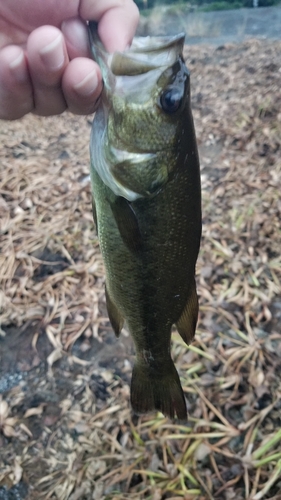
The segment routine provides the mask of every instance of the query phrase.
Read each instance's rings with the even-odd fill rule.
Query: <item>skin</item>
[[[98,31],[101,39],[109,52],[121,51],[131,44],[139,18],[138,10],[133,0],[52,0],[39,1],[35,0],[2,0],[0,6],[0,118],[9,120],[18,119],[30,112],[45,116],[60,114],[67,109],[76,114],[88,114],[95,111],[102,88],[102,79],[99,66],[90,57],[88,39],[85,21],[90,19],[99,23]]]
[[[138,74],[131,77],[127,52],[125,57],[127,72],[121,74],[128,79],[103,78],[108,83],[93,125],[91,155],[92,159],[91,178],[95,204],[94,211],[102,254],[104,259],[106,274],[106,298],[109,317],[115,333],[119,335],[125,321],[134,341],[136,352],[136,363],[133,369],[131,388],[131,401],[133,410],[138,414],[158,410],[172,418],[176,415],[181,420],[186,420],[186,405],[179,378],[170,355],[171,327],[175,324],[183,340],[188,344],[194,336],[198,312],[198,303],[194,278],[201,233],[200,175],[196,141],[190,106],[189,77],[179,52],[174,60],[167,68],[161,66],[157,79],[144,70],[141,75],[141,63]],[[179,104],[171,114],[165,109],[163,96],[171,89],[176,90]],[[116,183],[142,195],[136,199],[129,199],[115,191]],[[148,81],[143,101],[139,103],[139,95],[130,90],[140,88],[139,77],[142,82]],[[117,157],[110,163],[112,147],[125,155]],[[100,163],[105,169],[110,164],[108,175],[100,178]],[[154,152],[153,164],[146,155],[142,162],[139,155]],[[106,121],[106,135],[100,136],[102,119]],[[139,153],[134,164],[132,153]]]

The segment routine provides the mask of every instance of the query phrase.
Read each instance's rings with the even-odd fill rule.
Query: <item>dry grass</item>
[[[160,415],[136,418],[129,409],[129,384],[132,361],[131,347],[125,335],[118,344],[110,345],[113,334],[109,327],[104,308],[103,267],[91,213],[90,187],[87,182],[90,123],[83,117],[65,116],[45,119],[29,116],[20,122],[0,124],[1,152],[0,209],[1,213],[0,266],[1,279],[0,382],[4,375],[1,365],[19,382],[4,386],[0,408],[0,493],[21,481],[29,486],[28,498],[60,500],[136,499],[235,500],[280,500],[281,482],[281,299],[281,166],[280,155],[281,133],[281,101],[280,42],[249,41],[239,46],[230,45],[220,49],[193,47],[187,50],[187,61],[192,73],[194,115],[201,154],[204,227],[197,277],[201,308],[196,340],[188,350],[177,334],[173,333],[173,352],[187,399],[190,418],[187,425],[165,419]],[[9,339],[15,337],[14,351],[24,334],[31,342],[19,353],[12,367],[7,365]]]

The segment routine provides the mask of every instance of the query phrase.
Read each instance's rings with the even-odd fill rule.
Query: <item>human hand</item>
[[[45,116],[60,114],[66,109],[77,114],[88,114],[94,112],[102,89],[102,79],[99,66],[91,59],[85,20],[97,21],[100,38],[108,51],[123,50],[131,43],[138,21],[138,10],[133,0],[51,0],[40,2],[36,0],[9,0],[9,2],[0,2],[0,118],[9,120],[20,118],[30,112]]]

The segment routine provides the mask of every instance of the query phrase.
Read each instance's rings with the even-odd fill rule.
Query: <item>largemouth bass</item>
[[[136,414],[157,410],[172,418],[186,419],[187,415],[185,399],[177,371],[171,358],[170,348],[172,327],[175,323],[181,337],[188,345],[194,336],[198,313],[198,303],[195,281],[195,267],[201,238],[201,203],[199,161],[190,103],[190,78],[182,56],[184,36],[135,38],[130,48],[122,53],[107,54],[99,39],[95,23],[90,23],[89,27],[93,56],[101,67],[104,83],[101,101],[93,123],[90,149],[93,208],[106,274],[106,301],[109,318],[115,334],[119,336],[125,321],[133,338],[136,351],[136,362],[133,369],[131,385],[131,405]]]

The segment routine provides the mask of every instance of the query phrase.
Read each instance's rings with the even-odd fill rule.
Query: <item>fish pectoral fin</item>
[[[111,203],[112,212],[122,239],[125,245],[132,253],[136,254],[141,250],[142,244],[142,240],[138,222],[137,218],[133,209],[130,203],[125,198],[121,197],[117,197],[115,201]]]
[[[154,374],[149,365],[142,360],[138,360],[133,368],[131,386],[131,403],[133,411],[138,414],[142,414],[156,410],[171,418],[177,418],[184,421],[187,421],[187,412],[185,399],[180,380],[172,359],[168,359],[165,365],[165,375]]]
[[[110,322],[117,338],[119,337],[124,324],[124,319],[117,307],[111,299],[106,288],[105,289],[106,305]]]
[[[184,342],[188,344],[191,342],[195,334],[196,327],[198,316],[198,297],[197,295],[195,281],[185,307],[179,319],[176,324],[177,329]]]

